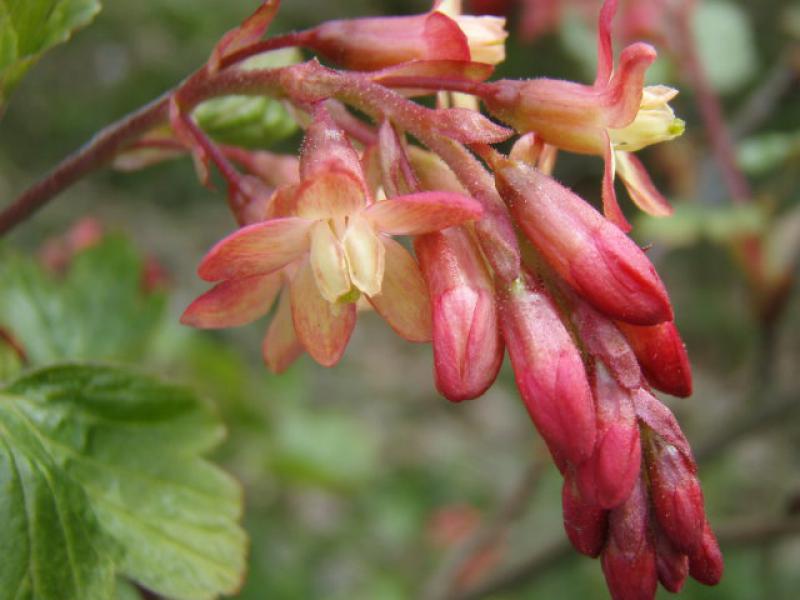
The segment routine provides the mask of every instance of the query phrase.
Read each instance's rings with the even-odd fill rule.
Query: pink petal
[[[596,87],[607,83],[611,77],[613,69],[613,50],[611,32],[612,21],[616,12],[617,6],[617,0],[607,0],[603,3],[600,13],[598,25],[598,57],[597,74],[594,84]]]
[[[268,28],[279,8],[280,0],[265,0],[262,5],[239,26],[227,32],[215,47],[208,62],[209,73],[213,75],[219,69],[221,59],[259,40]]]
[[[645,73],[647,69],[656,59],[657,54],[654,48],[647,44],[639,42],[630,45],[624,49],[620,57],[619,67],[615,72],[609,84],[607,91],[603,94],[608,106],[606,114],[606,126],[613,128],[621,128],[631,123],[635,118],[640,108],[643,92]]]
[[[196,299],[186,310],[181,317],[181,323],[200,328],[220,328],[240,326],[251,322],[268,312],[281,286],[281,277],[279,273],[266,274],[224,281]]]
[[[346,216],[356,211],[366,204],[365,189],[359,179],[347,171],[338,169],[332,167],[325,172],[320,173],[300,184],[297,193],[297,216],[307,219],[334,219]]]
[[[604,152],[604,173],[602,187],[602,195],[603,211],[606,218],[618,226],[625,233],[629,232],[632,228],[619,207],[614,186],[615,172],[615,155],[608,134],[605,134],[606,142]]]
[[[400,336],[412,342],[426,342],[431,340],[431,311],[427,288],[416,262],[404,247],[390,238],[382,238],[385,249],[385,270],[380,294],[369,296],[369,301],[375,309]]]
[[[290,291],[285,287],[281,294],[277,311],[268,328],[262,346],[262,353],[265,363],[273,373],[283,373],[303,352],[303,348],[296,336],[292,319]]]
[[[329,367],[335,365],[340,359],[344,352],[356,322],[356,307],[354,303],[334,304],[326,301],[318,291],[310,265],[306,262],[299,269],[291,285],[291,299],[293,323],[297,338],[312,358],[322,365]]]
[[[307,251],[309,246],[308,234],[313,221],[295,217],[273,219],[244,227],[217,243],[204,258],[198,269],[198,273],[201,278],[208,281],[246,277],[253,275],[270,273],[286,265]]]
[[[673,213],[673,208],[662,194],[656,188],[643,164],[634,154],[621,151],[615,151],[617,172],[624,184],[631,198],[638,207],[649,214],[657,217],[668,216]]]
[[[378,230],[394,235],[417,235],[436,231],[471,220],[478,219],[483,213],[482,207],[476,200],[459,194],[448,192],[421,192],[377,202],[366,209],[365,215]]]

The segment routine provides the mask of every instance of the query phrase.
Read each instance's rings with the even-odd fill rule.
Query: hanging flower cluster
[[[706,517],[692,452],[672,413],[653,396],[653,388],[683,398],[692,392],[690,368],[665,287],[644,252],[626,234],[629,228],[614,194],[614,176],[619,175],[637,206],[659,217],[672,211],[632,152],[679,136],[684,127],[668,104],[677,92],[664,86],[644,86],[644,73],[655,58],[654,48],[641,42],[626,47],[614,65],[610,29],[617,0],[606,0],[599,16],[598,73],[593,85],[547,79],[486,81],[503,56],[504,20],[461,15],[459,2],[438,2],[423,16],[332,21],[307,31],[261,40],[279,4],[271,0],[217,45],[206,70],[173,95],[170,105],[171,145],[192,152],[204,181],[213,162],[229,184],[229,203],[241,227],[213,247],[199,265],[199,276],[215,285],[187,308],[182,322],[205,329],[238,326],[274,312],[262,346],[266,364],[279,373],[304,351],[323,366],[335,366],[345,351],[360,309],[373,308],[402,338],[433,344],[435,384],[442,395],[455,402],[480,397],[494,382],[507,348],[522,400],[564,478],[563,503],[565,529],[577,551],[600,559],[611,594],[618,599],[654,598],[659,580],[668,591],[679,591],[688,575],[713,586],[722,576],[722,557]],[[299,159],[221,146],[207,138],[190,115],[209,80],[224,93],[267,95],[285,100],[306,128]],[[600,194],[605,215],[550,176],[558,150],[603,156],[606,166]],[[242,59],[283,46],[301,46],[342,68],[326,68],[315,60],[276,69],[243,69]],[[491,146],[516,134],[520,134],[507,157]],[[437,94],[437,108],[427,108],[412,97]],[[478,102],[513,131],[481,116]]]

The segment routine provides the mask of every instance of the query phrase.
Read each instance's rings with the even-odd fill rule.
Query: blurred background
[[[191,384],[217,405],[230,430],[219,458],[246,486],[246,526],[251,536],[250,570],[240,596],[244,599],[608,598],[599,564],[567,550],[561,522],[560,483],[515,392],[510,370],[505,366],[496,385],[481,399],[454,406],[438,396],[433,385],[431,347],[404,343],[374,314],[363,314],[343,361],[328,371],[304,357],[283,376],[269,375],[261,364],[260,343],[265,323],[214,333],[192,331],[176,323],[184,307],[206,287],[193,273],[205,250],[235,227],[222,194],[199,186],[189,160],[181,158],[134,174],[102,171],[81,182],[8,236],[5,250],[38,256],[82,217],[90,217],[133,257],[125,268],[143,270],[150,279],[143,294],[160,298],[147,319],[152,330],[134,358],[144,366]],[[726,576],[716,589],[687,582],[683,599],[796,599],[800,583],[800,306],[793,288],[800,237],[800,5],[789,0],[698,0],[691,19],[693,55],[665,19],[636,15],[631,7],[658,8],[656,2],[632,2],[619,19],[618,42],[644,36],[661,50],[650,79],[682,90],[673,106],[688,128],[682,138],[640,153],[658,185],[677,209],[669,220],[645,219],[626,209],[638,242],[646,245],[671,294],[694,369],[696,393],[688,400],[667,399],[697,451],[710,520],[718,530],[726,560]],[[0,197],[6,202],[101,127],[163,92],[204,61],[216,40],[255,8],[255,0],[108,0],[93,24],[44,57],[12,95],[0,131]],[[589,82],[594,78],[596,0],[480,1],[475,7],[509,15],[508,61],[498,68],[498,76],[529,77],[544,75]],[[273,30],[285,31],[348,15],[422,13],[428,4],[398,0],[285,0]],[[602,161],[562,153],[554,174],[590,200],[599,196]],[[301,137],[289,127],[267,140],[272,150],[294,152]],[[760,243],[763,257],[753,265],[742,250],[749,243]],[[736,173],[747,180],[736,189]]]

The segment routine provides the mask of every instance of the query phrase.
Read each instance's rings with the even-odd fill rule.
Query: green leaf
[[[0,0],[0,112],[8,94],[24,74],[39,58],[44,52],[53,46],[68,40],[76,29],[88,24],[100,10],[101,6],[99,0]]]
[[[220,142],[254,148],[265,148],[292,135],[297,129],[297,124],[283,104],[278,101],[268,97],[238,96],[228,96],[203,102],[194,112],[194,116],[200,126],[210,135]],[[243,68],[272,68],[290,65],[301,61],[302,55],[295,49],[287,49],[265,54],[248,61]]]
[[[240,586],[245,560],[245,535],[237,523],[241,515],[241,494],[238,484],[203,457],[223,438],[224,430],[215,417],[190,391],[121,369],[95,366],[61,365],[35,372],[9,385],[0,397],[0,479],[4,488],[0,497],[0,600],[22,598],[41,600],[105,600],[121,594],[114,579],[115,572],[165,597],[181,600],[200,600],[235,591]]]
[[[146,293],[142,288],[143,262],[131,244],[123,237],[109,236],[98,245],[77,254],[63,280],[59,280],[30,258],[6,253],[0,265],[0,327],[12,332],[24,350],[31,366],[39,366],[61,360],[97,359],[133,361],[143,359],[163,317],[166,299],[160,294]]]

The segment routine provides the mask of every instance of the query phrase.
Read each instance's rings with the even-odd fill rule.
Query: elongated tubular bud
[[[610,512],[608,541],[603,551],[601,560],[603,570],[609,590],[614,600],[652,600],[655,595],[658,581],[656,567],[655,553],[648,531],[648,505],[643,482],[639,479],[626,503]]]
[[[655,515],[665,534],[679,551],[689,554],[700,544],[705,520],[702,491],[696,476],[696,465],[675,447],[667,443],[657,435],[647,435],[647,456],[650,491]]]
[[[721,579],[724,569],[724,565],[722,555],[718,543],[709,523],[706,521],[704,524],[700,543],[689,556],[689,568],[691,576],[699,582],[708,585],[716,585]]]
[[[595,558],[600,554],[605,541],[608,523],[608,512],[595,504],[589,502],[582,496],[572,473],[566,472],[562,492],[562,499],[563,519],[565,530],[570,541],[575,549],[582,554]]]
[[[629,495],[640,475],[641,461],[641,448],[638,424],[629,392],[618,385],[602,365],[598,363],[595,370],[593,385],[594,397],[597,410],[597,440],[593,454],[589,459],[577,467],[577,478],[582,495],[590,501],[607,510],[622,504]]]
[[[351,70],[377,70],[413,60],[448,60],[469,61],[471,56],[468,39],[455,20],[438,12],[432,12],[413,16],[391,17],[374,17],[328,21],[304,34],[304,44],[336,63]]]
[[[439,232],[418,236],[415,240],[415,251],[430,293],[432,308],[434,365],[436,385],[441,394],[453,402],[479,397],[493,384],[503,359],[503,343],[500,335],[494,287],[478,247],[467,230],[461,227],[452,227]]]
[[[575,194],[551,178],[528,166],[515,161],[499,160],[494,164],[497,187],[524,233],[558,274],[593,306],[610,317],[635,324],[652,325],[672,319],[672,309],[665,289],[652,264],[639,247],[618,228]]]
[[[651,515],[650,524],[656,555],[656,564],[659,580],[666,590],[677,594],[682,588],[689,573],[689,564],[687,555],[681,552],[674,547],[655,519]]]
[[[672,395],[680,397],[689,397],[692,392],[692,374],[685,346],[673,321],[667,321],[657,325],[644,327],[618,322],[618,326],[629,342],[648,381],[655,388]]]
[[[593,451],[596,433],[595,410],[582,359],[553,302],[541,283],[526,273],[521,278],[499,290],[501,326],[510,357],[520,395],[538,430],[553,453],[576,465],[587,459]]]

